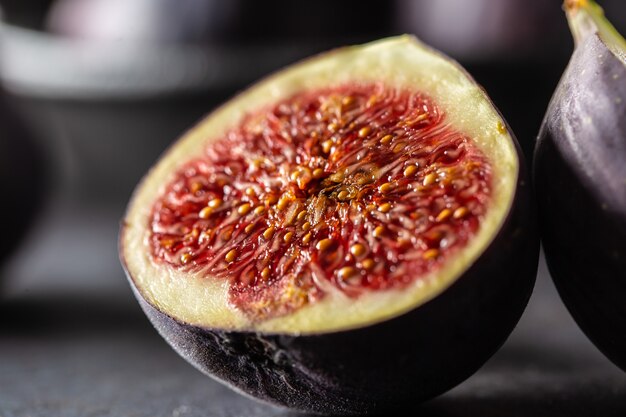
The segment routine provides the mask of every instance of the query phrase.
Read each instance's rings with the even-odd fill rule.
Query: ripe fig
[[[135,191],[122,226],[120,241],[121,258],[138,300],[155,327],[174,349],[199,369],[239,391],[266,402],[312,412],[353,414],[406,408],[448,390],[475,372],[500,346],[518,321],[532,290],[537,267],[538,241],[529,184],[516,140],[483,90],[454,62],[411,37],[405,36],[330,52],[292,66],[255,85],[219,108],[183,137],[160,160]]]
[[[551,101],[541,129],[535,155],[535,181],[538,194],[543,242],[549,269],[561,296],[575,320],[592,341],[615,363],[626,370],[626,305],[623,299],[626,285],[626,42],[604,17],[602,10],[595,2],[589,0],[565,1],[566,14],[575,39],[575,51]]]

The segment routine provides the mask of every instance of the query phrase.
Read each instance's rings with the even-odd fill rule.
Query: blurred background
[[[487,91],[512,127],[529,161],[545,108],[574,47],[558,0],[390,0],[386,1],[184,0],[0,0],[0,86],[0,183],[5,229],[0,238],[0,416],[116,416],[285,415],[289,413],[250,402],[203,377],[175,355],[156,335],[134,301],[117,258],[117,231],[127,202],[136,183],[170,143],[215,106],[260,77],[304,57],[331,48],[409,32],[460,61]],[[421,408],[421,416],[626,415],[626,378],[594,349],[577,328],[561,304],[542,263],[535,293],[525,317],[503,349],[476,375],[456,389]],[[609,17],[622,33],[626,33],[626,3],[622,0],[601,1]]]

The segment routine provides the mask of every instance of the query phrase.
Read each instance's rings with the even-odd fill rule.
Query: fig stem
[[[626,41],[613,25],[608,21],[601,6],[593,0],[565,0],[563,7],[566,13],[567,19],[574,38],[575,44],[579,45],[590,36],[598,35],[601,39],[622,61],[626,62]]]

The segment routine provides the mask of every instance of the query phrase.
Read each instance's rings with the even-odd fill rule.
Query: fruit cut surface
[[[229,283],[229,301],[254,321],[286,314],[324,297],[328,291],[339,291],[352,298],[365,291],[400,289],[434,270],[476,233],[490,199],[491,184],[491,163],[470,139],[446,124],[445,114],[425,95],[388,88],[381,83],[343,86],[300,93],[266,110],[246,115],[241,125],[209,145],[204,155],[184,165],[155,206],[151,222],[151,241],[154,260],[188,270],[206,271],[208,279],[226,279]]]
[[[200,326],[293,333],[335,330],[381,321],[424,303],[452,284],[489,244],[503,222],[512,203],[519,168],[515,149],[505,124],[482,91],[458,67],[410,37],[379,41],[361,48],[348,48],[299,64],[253,87],[216,111],[171,149],[138,189],[129,208],[122,240],[123,251],[140,254],[124,260],[143,297],[162,311],[178,319]]]

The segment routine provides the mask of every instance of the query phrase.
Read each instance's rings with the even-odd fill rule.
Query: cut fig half
[[[516,140],[483,90],[454,62],[411,37],[405,36],[329,52],[292,66],[254,85],[209,115],[168,150],[135,191],[123,223],[120,241],[121,258],[139,302],[157,329],[180,354],[205,373],[257,399],[297,409],[322,413],[359,413],[404,408],[448,390],[476,371],[507,337],[521,315],[534,284],[538,247],[530,189]]]
[[[626,371],[626,304],[623,297],[626,292],[626,42],[606,18],[600,6],[591,0],[567,0],[564,7],[575,41],[575,50],[549,105],[537,142],[534,173],[540,211],[542,236],[548,267],[561,297],[579,326],[604,354],[622,369]]]

